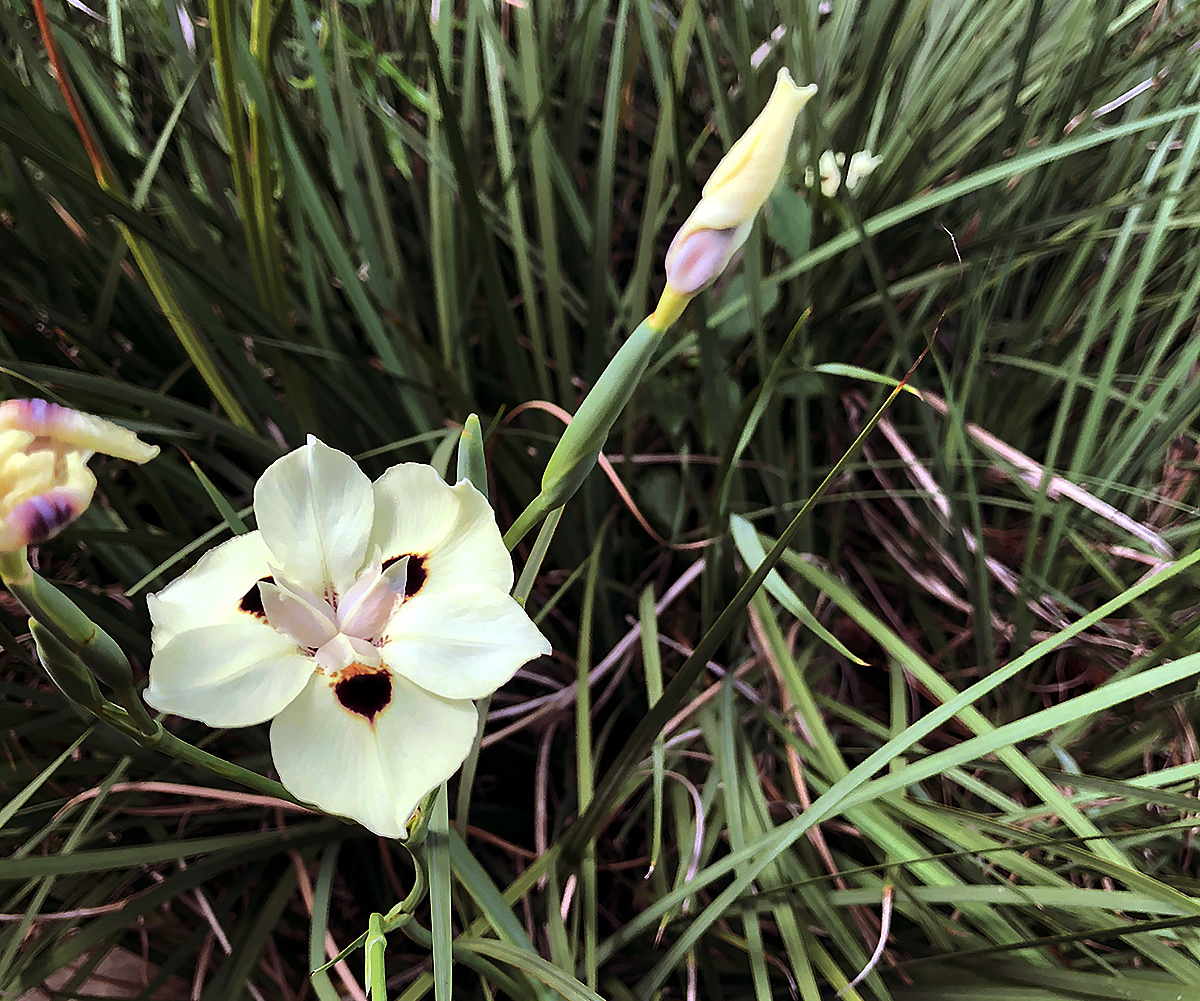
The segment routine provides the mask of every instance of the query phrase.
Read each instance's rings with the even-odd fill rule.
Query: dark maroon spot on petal
[[[242,597],[239,602],[239,608],[265,621],[266,616],[258,583],[265,581],[273,584],[273,576],[267,576],[262,578],[251,587]]]
[[[81,513],[76,507],[71,496],[60,493],[50,492],[22,503],[12,514],[13,523],[23,527],[23,533],[29,545],[45,542],[52,538]]]
[[[426,557],[422,555],[410,554],[404,554],[385,560],[382,565],[384,571],[407,555],[408,561],[405,586],[405,597],[411,597],[419,592],[427,579]]]
[[[335,696],[342,707],[353,713],[363,716],[368,722],[373,722],[376,715],[391,703],[392,683],[390,674],[385,670],[372,673],[357,673],[336,683],[334,687]]]
[[[426,560],[425,556],[410,555],[407,569],[405,591],[406,597],[414,595],[420,591],[427,578]]]

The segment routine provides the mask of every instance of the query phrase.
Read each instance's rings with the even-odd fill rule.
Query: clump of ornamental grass
[[[1195,609],[1197,274],[1195,11],[1156,4],[865,1],[777,12],[768,5],[443,6],[230,3],[83,7],[35,1],[1,13],[0,318],[3,522],[4,780],[0,988],[88,997],[114,981],[127,998],[550,997],[1046,998],[1186,996],[1198,978],[1195,899]]]

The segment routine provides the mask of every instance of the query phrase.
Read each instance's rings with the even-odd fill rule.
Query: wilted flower
[[[473,699],[489,695],[530,659],[550,652],[550,646],[511,595],[513,568],[487,501],[466,480],[451,488],[427,464],[397,464],[372,483],[350,457],[310,437],[307,444],[271,464],[253,491],[259,530],[236,537],[205,555],[195,567],[150,599],[153,653],[146,701],[161,710],[229,728],[271,720],[271,753],[282,783],[297,797],[357,821],[382,836],[402,837],[418,800],[457,770],[472,746],[478,725]]]
[[[768,104],[722,159],[703,188],[702,197],[672,241],[665,258],[666,289],[651,322],[662,330],[677,318],[689,299],[719,277],[749,236],[755,218],[780,178],[797,115],[818,89],[813,85],[798,87],[786,69],[780,70]]]
[[[15,552],[50,539],[88,508],[97,483],[86,463],[96,451],[142,464],[158,455],[159,448],[141,442],[133,433],[106,420],[45,401],[17,399],[0,402],[0,552]]]

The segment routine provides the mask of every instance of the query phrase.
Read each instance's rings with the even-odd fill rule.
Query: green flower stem
[[[383,915],[373,912],[369,917],[368,931],[364,947],[365,968],[364,973],[364,982],[370,1001],[387,1001],[386,986],[385,956],[386,938],[383,928]]]
[[[35,619],[31,619],[31,625],[41,663],[53,681],[73,702],[147,749],[165,752],[181,761],[198,766],[259,793],[303,806],[308,806],[293,796],[279,783],[206,752],[176,737],[149,716],[131,686],[131,698],[140,711],[132,713],[102,696],[92,676],[78,656],[49,629]]]
[[[534,526],[540,522],[555,509],[544,492],[538,494],[521,513],[503,536],[503,542],[511,552],[517,545]]]
[[[560,439],[546,466],[542,479],[542,493],[546,495],[551,508],[560,506],[575,493],[593,467],[611,429],[636,388],[666,330],[650,324],[647,319],[642,321],[617,352],[586,397]]]
[[[64,594],[34,571],[28,562],[27,550],[0,553],[0,579],[26,611],[42,628],[112,690],[125,713],[143,734],[154,735],[159,725],[150,717],[137,693],[130,664],[116,642]]]
[[[152,734],[144,731],[123,708],[104,698],[97,685],[93,676],[77,655],[34,618],[29,618],[29,624],[41,664],[60,690],[80,709],[88,712],[141,744]],[[151,719],[150,724],[156,731],[159,725]]]
[[[460,769],[454,826],[460,837],[466,839],[469,820],[470,801],[488,713],[492,696],[488,695],[475,704],[477,712],[477,731],[471,748]]]
[[[532,590],[537,575],[543,562],[562,515],[563,508],[559,507],[550,512],[542,526],[513,592],[514,599],[524,607]]]
[[[200,749],[160,727],[158,736],[144,736],[139,742],[148,749],[163,751],[181,761],[198,766],[259,793],[310,809],[317,809],[293,796],[278,782],[225,760]]]
[[[531,528],[552,511],[563,506],[580,487],[593,468],[613,426],[631,397],[666,331],[679,313],[664,318],[656,312],[640,323],[620,348],[585,398],[557,444],[544,470],[540,492],[518,517],[504,537],[505,544],[512,550]]]
[[[423,865],[419,858],[410,851],[409,854],[414,866],[414,884],[409,894],[392,908],[386,915],[382,915],[376,929],[372,919],[378,915],[373,914],[369,919],[368,931],[361,934],[341,950],[338,954],[316,969],[312,973],[325,971],[352,954],[359,947],[374,943],[373,935],[377,933],[384,935],[407,926],[412,920],[418,907],[424,900],[427,894],[428,886]],[[429,941],[425,941],[425,947],[429,948]]]
[[[162,751],[180,760],[198,766],[262,794],[303,805],[279,783],[208,753],[168,733],[147,711],[135,687],[129,662],[114,640],[87,617],[69,598],[30,568],[25,550],[0,553],[0,578],[31,617],[31,627],[43,667],[68,698],[146,748]],[[105,699],[94,682],[95,676],[111,687],[120,704]]]

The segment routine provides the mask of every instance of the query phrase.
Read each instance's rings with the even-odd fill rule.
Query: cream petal
[[[404,602],[388,625],[381,654],[385,666],[432,693],[448,699],[480,698],[490,694],[512,677],[516,670],[539,655],[550,654],[551,646],[518,603],[505,592],[478,589],[427,596],[423,593]]]
[[[149,671],[149,684],[144,696],[147,703],[159,710],[202,721],[213,727],[236,727],[260,723],[276,715],[302,691],[316,666],[312,657],[299,651],[295,643],[265,624],[252,620],[200,628],[181,633],[153,654]]]
[[[797,86],[786,69],[781,69],[767,104],[747,129],[729,149],[710,176],[702,191],[702,202],[709,201],[711,214],[705,220],[705,225],[714,228],[728,228],[757,213],[778,181],[783,169],[790,140],[799,112],[817,91],[816,85]]]
[[[314,652],[313,656],[317,663],[327,674],[332,675],[345,670],[354,663],[367,668],[378,668],[381,662],[380,651],[369,641],[342,633],[338,633]]]
[[[656,315],[654,326],[663,330],[683,309],[678,297],[694,294],[711,282],[725,269],[748,237],[754,220],[780,178],[798,113],[816,92],[816,86],[798,87],[786,70],[780,69],[770,99],[760,114],[720,161],[703,188],[702,196],[672,241],[666,257],[667,290],[673,296]]]
[[[471,587],[493,587],[507,593],[513,584],[512,560],[502,541],[492,509],[485,498],[466,480],[450,488],[430,465],[405,463],[390,468],[375,483],[375,525],[371,540],[385,560],[408,554],[423,556],[426,584],[432,590],[454,589],[465,584]]]
[[[858,185],[873,173],[881,161],[881,157],[873,156],[868,149],[854,153],[851,157],[846,172],[846,186],[848,190],[854,191]]]
[[[158,454],[159,448],[141,442],[132,432],[107,420],[39,399],[13,399],[0,403],[0,427],[21,429],[70,447],[92,453],[99,452],[139,463],[147,462]]]
[[[258,621],[248,608],[256,608],[259,600],[256,582],[271,575],[270,554],[259,532],[252,532],[233,538],[205,554],[194,566],[161,591],[146,597],[153,624],[152,642],[155,652],[181,632],[213,625]],[[247,607],[241,606],[245,598]]]
[[[329,591],[339,595],[350,589],[366,557],[373,516],[374,502],[370,480],[350,457],[310,436],[308,443],[277,460],[261,476],[254,490],[255,512],[258,527],[277,565],[301,586],[320,595]]]
[[[390,838],[404,838],[409,816],[426,793],[450,776],[461,764],[473,744],[477,725],[477,713],[472,702],[437,699],[400,678],[392,678],[392,701],[370,721],[340,705],[328,677],[315,675],[298,698],[276,717],[271,728],[272,756],[281,781],[295,796],[328,812],[351,818],[375,833]]]

